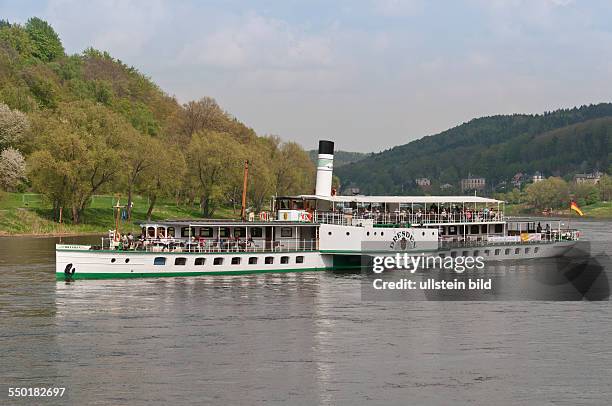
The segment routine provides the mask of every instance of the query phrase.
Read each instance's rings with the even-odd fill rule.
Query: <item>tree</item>
[[[26,169],[25,160],[19,151],[12,148],[6,148],[0,155],[0,187],[6,190],[13,190],[18,184],[26,179],[25,173]]]
[[[124,134],[124,141],[122,149],[122,157],[121,161],[124,168],[124,180],[127,191],[127,211],[128,219],[131,219],[132,211],[133,194],[135,189],[149,169],[162,157],[152,154],[152,149],[159,153],[164,149],[156,145],[160,141],[155,141],[149,137],[141,134],[137,131],[133,129],[129,129],[127,134]]]
[[[141,180],[139,183],[139,190],[148,196],[149,200],[149,205],[146,216],[148,220],[150,220],[158,198],[171,196],[181,189],[183,179],[186,172],[186,166],[183,154],[175,147],[170,147],[163,144],[160,140],[151,138],[147,145],[148,149],[148,153],[153,159],[152,165],[147,165],[141,176]]]
[[[25,114],[17,110],[11,110],[6,104],[0,103],[0,150],[5,148],[18,146],[30,128],[29,120]]]
[[[604,175],[600,180],[598,184],[598,185],[600,192],[600,196],[603,201],[608,201],[612,200],[612,177],[608,175]]]
[[[229,135],[209,131],[194,134],[187,150],[187,157],[189,164],[189,173],[190,183],[200,198],[200,205],[203,217],[212,217],[226,195],[234,187],[241,187],[243,163],[245,155],[242,145],[232,139]]]
[[[537,209],[551,208],[561,208],[569,206],[569,188],[567,182],[560,178],[556,177],[551,177],[546,180],[531,184],[525,189],[527,202]]]
[[[600,199],[600,193],[599,189],[596,185],[592,184],[587,184],[584,183],[580,184],[574,184],[572,188],[572,192],[575,199],[579,205],[587,205],[597,203]]]
[[[45,195],[53,204],[56,218],[60,207],[70,206],[73,223],[80,222],[83,212],[94,194],[104,190],[117,176],[120,170],[120,156],[123,136],[130,131],[130,125],[120,116],[111,112],[104,107],[87,101],[60,105],[59,111],[40,117],[44,124],[38,125],[37,143],[40,149],[30,156],[30,175],[33,187]]]
[[[34,50],[33,54],[42,61],[47,62],[52,61],[64,55],[64,49],[59,37],[52,27],[45,21],[37,17],[33,17],[28,20],[25,26],[26,31],[30,37],[34,45]]]

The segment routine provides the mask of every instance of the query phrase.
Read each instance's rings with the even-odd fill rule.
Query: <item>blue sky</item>
[[[437,132],[484,115],[515,113],[535,113],[583,104],[611,101],[612,63],[612,2],[559,0],[494,0],[436,1],[406,0],[357,1],[154,1],[0,0],[0,16],[14,22],[24,22],[29,16],[39,16],[54,25],[69,53],[77,53],[90,46],[107,52],[147,74],[167,92],[183,102],[205,96],[213,96],[223,107],[262,134],[275,134],[311,149],[319,139],[333,139],[342,150],[377,151]]]

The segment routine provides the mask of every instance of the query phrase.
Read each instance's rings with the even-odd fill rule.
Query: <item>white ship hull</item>
[[[303,252],[267,252],[263,253],[243,252],[204,253],[170,252],[102,251],[89,250],[89,246],[58,246],[56,250],[56,278],[64,280],[68,269],[70,279],[94,279],[185,276],[216,275],[238,275],[242,274],[323,271],[332,268],[332,258],[315,251]],[[158,258],[166,258],[163,262]]]

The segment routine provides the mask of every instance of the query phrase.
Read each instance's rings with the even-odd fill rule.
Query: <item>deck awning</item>
[[[315,200],[329,201],[335,203],[395,203],[418,204],[455,204],[470,203],[493,204],[503,203],[505,201],[477,196],[365,196],[361,195],[349,196],[336,196],[298,195],[299,196],[287,197],[292,199]]]

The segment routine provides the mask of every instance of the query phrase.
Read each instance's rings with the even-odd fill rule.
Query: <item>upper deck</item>
[[[412,226],[416,225],[471,224],[500,223],[505,222],[504,209],[504,201],[476,196],[333,196],[325,197],[313,195],[300,195],[276,198],[275,208],[277,220],[290,219],[326,224],[358,225],[371,223],[377,225],[399,225]]]

